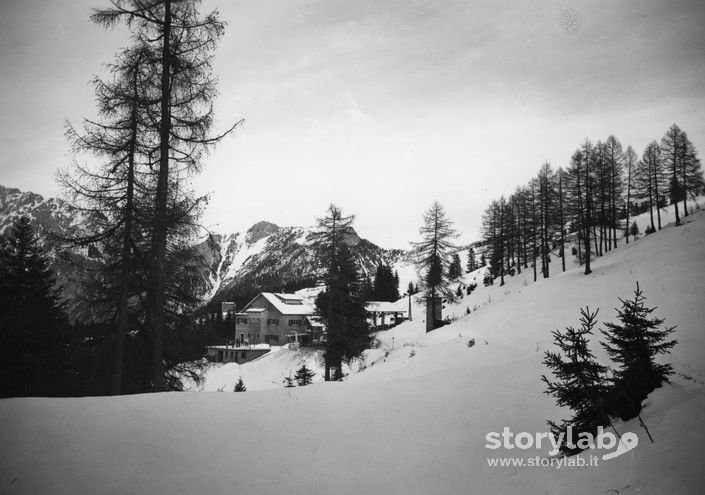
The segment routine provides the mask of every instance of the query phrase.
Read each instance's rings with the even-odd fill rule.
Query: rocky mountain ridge
[[[223,234],[212,234],[194,246],[195,251],[203,260],[201,292],[198,296],[207,304],[233,300],[239,303],[238,308],[258,291],[291,291],[316,285],[318,278],[313,250],[309,242],[310,227],[281,227],[268,221],[259,221],[244,232]],[[18,216],[27,215],[32,219],[36,229],[46,240],[46,246],[54,262],[54,267],[63,285],[70,285],[71,259],[80,261],[80,258],[95,257],[88,249],[64,249],[51,240],[51,234],[66,236],[77,233],[88,221],[81,212],[62,199],[56,198],[45,198],[38,194],[0,185],[0,235]],[[385,263],[394,266],[409,265],[407,251],[384,249],[354,234],[346,240],[365,273],[373,276],[376,264]],[[67,286],[69,297],[72,292]]]

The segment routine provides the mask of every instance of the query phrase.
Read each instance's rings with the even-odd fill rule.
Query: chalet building
[[[241,311],[235,314],[237,346],[263,344],[282,345],[292,342],[308,345],[321,342],[323,335],[323,327],[318,318],[314,316],[315,310],[312,306],[304,302],[302,298],[294,294],[275,293],[263,292],[250,301]]]
[[[395,302],[379,301],[371,301],[366,303],[366,309],[370,315],[370,322],[373,330],[381,330],[393,327],[410,318],[407,306],[407,302],[403,299],[400,300]]]

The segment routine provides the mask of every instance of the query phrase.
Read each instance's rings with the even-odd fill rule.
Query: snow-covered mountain
[[[51,233],[66,235],[76,232],[79,227],[85,223],[86,217],[66,202],[57,198],[45,198],[38,194],[27,191],[22,191],[16,188],[8,188],[0,185],[0,235],[19,217],[25,215],[31,218],[35,227],[41,233]]]
[[[291,291],[315,285],[318,278],[313,250],[308,238],[313,228],[305,227],[280,227],[270,222],[260,221],[242,233],[212,236],[197,247],[207,261],[209,292],[204,298],[217,301],[232,300],[243,302],[262,290],[281,291]],[[382,262],[403,270],[409,266],[408,255],[405,251],[384,249],[353,233],[346,240],[365,273],[372,276],[378,263]]]
[[[201,291],[199,295],[204,302],[234,300],[242,304],[260,291],[272,291],[293,290],[315,285],[317,278],[313,253],[308,237],[312,229],[304,227],[282,227],[262,220],[243,232],[211,235],[193,247],[203,260]],[[19,216],[28,215],[40,233],[66,236],[74,233],[89,221],[82,213],[63,200],[55,198],[45,198],[38,194],[0,186],[0,234]],[[364,271],[372,275],[378,262],[390,264],[399,270],[403,283],[411,268],[406,251],[384,249],[354,234],[346,240]],[[49,241],[47,245],[60,281],[71,294],[70,279],[71,264],[66,261],[72,257],[99,257],[99,253],[88,250],[68,250],[59,248],[57,243]]]
[[[89,226],[90,219],[80,211],[74,208],[68,203],[58,198],[45,198],[38,194],[13,188],[8,188],[0,185],[0,235],[4,234],[10,225],[21,216],[28,216],[32,221],[33,226],[39,234],[52,261],[52,267],[57,277],[57,281],[64,289],[64,295],[68,298],[73,297],[72,275],[75,270],[76,263],[80,263],[83,259],[99,257],[99,253],[92,249],[68,249],[59,242],[54,236],[67,237],[78,234],[80,230]]]

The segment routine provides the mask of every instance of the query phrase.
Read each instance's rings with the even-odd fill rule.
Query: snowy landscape
[[[254,3],[213,0],[3,0],[0,4],[0,345],[0,495],[389,494],[699,495],[705,492],[705,181],[701,153],[705,144],[705,4],[700,0],[551,0],[512,2],[489,0],[258,0]]]
[[[458,320],[427,335],[419,302],[414,304],[411,321],[376,335],[382,344],[353,365],[345,381],[321,383],[321,368],[314,356],[282,348],[252,363],[218,365],[209,370],[203,392],[145,394],[137,396],[57,399],[27,398],[0,401],[3,446],[0,473],[4,493],[166,493],[620,493],[699,493],[705,479],[698,451],[705,440],[705,336],[704,332],[705,214],[696,210],[680,228],[670,224],[661,231],[623,246],[595,262],[593,275],[584,276],[578,266],[534,284],[528,274],[509,278],[506,286],[481,287],[445,310]],[[637,433],[640,442],[634,450],[594,467],[533,468],[488,466],[487,457],[548,457],[548,450],[487,450],[485,435],[508,426],[514,431],[545,432],[547,420],[562,415],[538,378],[546,371],[540,360],[551,344],[550,330],[576,324],[580,307],[600,308],[600,321],[613,321],[618,300],[632,293],[636,280],[666,323],[676,326],[677,345],[668,358],[676,371],[670,383],[650,394],[641,415],[655,441],[651,443],[637,419],[618,425],[618,430]],[[282,380],[305,360],[318,373],[309,387],[284,388]],[[230,393],[239,376],[246,382],[248,393]]]

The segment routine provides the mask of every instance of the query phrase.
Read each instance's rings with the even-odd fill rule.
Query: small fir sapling
[[[667,340],[676,327],[663,327],[664,319],[650,316],[656,308],[646,307],[644,294],[637,283],[633,299],[627,300],[620,299],[621,307],[616,310],[618,323],[605,323],[606,330],[601,331],[607,341],[601,343],[609,356],[620,367],[613,373],[610,406],[610,413],[617,415],[625,420],[637,416],[641,409],[641,404],[648,394],[661,385],[674,372],[670,364],[660,364],[655,361],[656,356],[669,353],[676,344],[677,340]]]
[[[295,378],[299,386],[305,386],[310,384],[314,381],[312,380],[316,373],[311,370],[307,367],[305,363],[296,371]]]
[[[639,233],[640,233],[638,225],[635,220],[631,225],[630,228],[630,235],[636,239]]]
[[[573,454],[583,450],[579,446],[567,444],[567,428],[572,427],[574,439],[581,433],[596,434],[598,427],[612,425],[603,403],[608,390],[606,375],[607,368],[597,362],[589,348],[589,339],[597,322],[597,311],[593,312],[587,308],[581,309],[580,328],[567,327],[565,332],[553,331],[554,344],[558,347],[559,352],[545,351],[543,364],[547,366],[555,377],[553,381],[542,375],[541,379],[547,386],[545,393],[554,397],[558,406],[571,408],[573,416],[560,422],[548,421],[551,432],[557,439],[563,433],[563,443],[560,447],[561,451],[567,454]]]
[[[234,388],[234,392],[245,392],[247,389],[241,377],[240,376]]]

